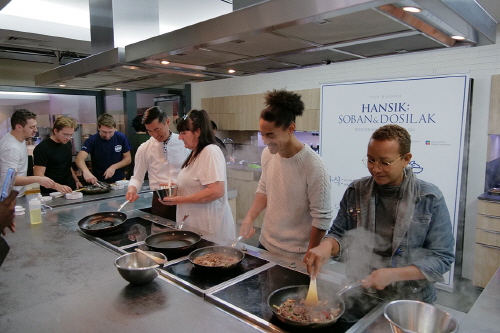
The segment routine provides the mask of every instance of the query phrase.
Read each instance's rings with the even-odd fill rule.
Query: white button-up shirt
[[[130,180],[129,186],[135,186],[138,191],[141,189],[146,171],[148,172],[149,182],[150,187],[153,191],[161,183],[168,183],[169,177],[173,183],[177,183],[177,176],[181,169],[182,165],[192,150],[185,148],[182,140],[180,140],[178,134],[172,133],[167,146],[167,155],[168,161],[166,160],[164,150],[164,142],[158,142],[153,136],[148,140],[139,146],[135,156],[135,161],[134,173]]]

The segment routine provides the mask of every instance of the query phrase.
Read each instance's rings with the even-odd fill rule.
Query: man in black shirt
[[[40,186],[41,194],[47,194],[56,191],[63,193],[69,193],[82,186],[71,167],[72,161],[72,146],[71,139],[77,127],[76,120],[61,115],[55,122],[50,137],[45,139],[34,148],[34,176],[46,176],[53,180],[56,185],[52,188],[47,188]]]

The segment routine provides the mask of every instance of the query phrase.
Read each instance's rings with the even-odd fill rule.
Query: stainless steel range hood
[[[492,44],[496,41],[496,22],[473,0],[409,0],[393,1],[371,0],[271,0],[244,9],[126,46],[99,53],[35,76],[36,86],[56,87],[63,83],[68,87],[95,89],[125,89],[136,90],[154,87],[164,87],[183,83],[222,79],[230,77],[304,68],[325,64],[411,52],[467,46],[478,46]],[[421,9],[421,13],[409,14],[400,8],[409,4]],[[451,39],[455,34],[466,37],[461,42]],[[236,71],[231,74],[227,73],[230,68]],[[162,61],[170,62],[163,66]]]

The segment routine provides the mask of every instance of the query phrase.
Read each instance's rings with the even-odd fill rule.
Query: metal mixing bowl
[[[149,283],[155,279],[158,275],[156,269],[160,266],[151,259],[141,253],[133,252],[118,257],[115,261],[115,265],[123,278],[132,284],[141,285]],[[151,254],[156,257],[166,260],[166,256],[159,252],[147,251]]]
[[[388,303],[384,309],[384,315],[389,322],[393,333],[452,333],[458,331],[458,324],[454,318],[449,314],[433,305],[422,302],[409,300],[399,300]]]
[[[160,186],[156,188],[155,189],[156,192],[160,199],[163,200],[163,198],[168,197],[172,197],[177,196],[177,192],[178,188],[177,185],[172,185],[171,188],[171,190],[169,190],[169,186]]]

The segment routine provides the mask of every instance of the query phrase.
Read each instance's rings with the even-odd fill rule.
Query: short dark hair
[[[147,131],[145,126],[142,122],[143,117],[142,115],[138,115],[132,119],[132,126],[136,132],[145,132]]]
[[[211,121],[211,126],[213,130],[217,130],[217,126],[215,122],[212,120]]]
[[[12,129],[15,129],[16,125],[19,124],[23,127],[26,126],[28,120],[31,119],[36,119],[37,115],[32,112],[28,110],[24,109],[17,109],[13,114],[11,118],[11,125]]]
[[[267,106],[261,113],[260,118],[270,122],[274,122],[276,127],[281,127],[285,129],[289,127],[291,123],[295,123],[296,116],[302,116],[304,109],[304,104],[301,99],[301,96],[295,93],[284,90],[274,90],[272,91],[268,91],[265,96],[265,103]]]
[[[379,128],[372,134],[371,139],[378,140],[396,140],[399,144],[400,148],[399,149],[400,157],[410,152],[411,144],[411,137],[406,129],[398,125],[390,124],[391,125],[386,125]]]
[[[197,110],[193,109],[179,120],[177,127],[178,132],[190,131],[193,132],[200,128],[200,135],[198,145],[191,153],[183,164],[183,168],[189,165],[188,161],[193,162],[205,147],[211,144],[216,144],[215,138],[208,113],[204,110]]]
[[[164,110],[157,106],[155,106],[146,110],[143,116],[142,120],[142,124],[148,124],[152,123],[157,118],[159,122],[165,124],[168,117],[167,113]]]

